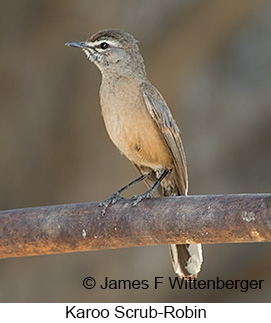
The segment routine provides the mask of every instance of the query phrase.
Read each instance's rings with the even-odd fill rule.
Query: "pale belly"
[[[171,154],[157,126],[149,114],[143,102],[138,98],[131,100],[129,106],[123,106],[123,101],[128,101],[123,98],[114,102],[112,99],[106,102],[111,102],[110,106],[107,106],[101,102],[103,107],[102,112],[106,128],[110,138],[120,151],[122,153],[132,162],[140,166],[146,166],[155,170],[163,168],[172,168],[173,163]],[[138,106],[143,106],[143,108],[139,108]]]

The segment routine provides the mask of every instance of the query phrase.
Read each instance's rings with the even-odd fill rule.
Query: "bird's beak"
[[[73,42],[69,42],[65,43],[66,46],[75,47],[83,49],[87,49],[91,48],[85,43],[87,42],[81,41],[75,41]]]

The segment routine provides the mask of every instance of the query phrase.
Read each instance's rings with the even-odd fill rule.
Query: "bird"
[[[185,153],[181,138],[179,129],[166,102],[161,94],[152,84],[147,77],[144,61],[139,49],[138,42],[130,33],[117,29],[106,29],[97,32],[85,41],[74,41],[66,43],[65,45],[82,49],[89,61],[97,66],[102,75],[102,80],[99,93],[100,97],[101,112],[103,117],[106,129],[111,140],[122,154],[128,158],[139,172],[140,176],[120,189],[102,203],[102,215],[106,212],[107,208],[122,198],[120,194],[126,189],[136,183],[144,180],[149,190],[143,194],[134,196],[132,206],[136,205],[145,198],[171,196],[187,195],[188,189],[188,177]],[[200,271],[203,259],[201,244],[169,244],[171,259],[175,273],[180,277],[188,280],[195,279]]]

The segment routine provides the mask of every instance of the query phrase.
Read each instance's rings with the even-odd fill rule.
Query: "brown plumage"
[[[90,37],[87,41],[68,43],[68,45],[81,48],[90,60],[96,64],[102,73],[102,82],[100,90],[100,97],[102,113],[107,131],[112,141],[117,147],[135,166],[139,172],[143,176],[134,182],[144,179],[150,190],[144,194],[137,197],[136,204],[146,197],[157,196],[169,196],[186,195],[188,190],[188,181],[186,160],[179,129],[164,99],[158,90],[151,84],[147,78],[143,59],[139,51],[137,42],[132,35],[120,30],[103,30]],[[175,272],[181,277],[190,278],[196,277],[200,269],[202,261],[201,245],[170,245],[170,254]],[[115,203],[120,198],[120,194],[129,184],[103,202],[103,213],[111,203]]]

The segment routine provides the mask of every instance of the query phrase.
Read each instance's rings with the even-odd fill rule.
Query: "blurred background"
[[[271,192],[271,5],[270,1],[230,0],[147,0],[76,0],[22,0],[0,2],[0,209],[7,209],[102,200],[138,175],[127,159],[120,155],[107,136],[100,112],[98,91],[101,77],[97,68],[89,63],[81,51],[63,46],[66,41],[84,40],[97,31],[106,28],[120,28],[133,34],[140,42],[140,48],[146,64],[149,78],[165,97],[181,130],[187,158],[190,183],[189,194]],[[204,245],[204,264],[199,279],[264,279],[263,289],[244,292],[229,290],[200,290],[194,291],[172,290],[165,285],[158,289],[119,290],[83,289],[82,282],[86,276],[91,276],[101,283],[106,275],[112,279],[153,280],[155,276],[174,277],[167,246],[157,246],[57,255],[4,259],[0,261],[0,301],[5,302],[187,302],[266,302],[271,300],[271,244],[251,244]],[[129,191],[129,196],[146,190],[142,184]]]

